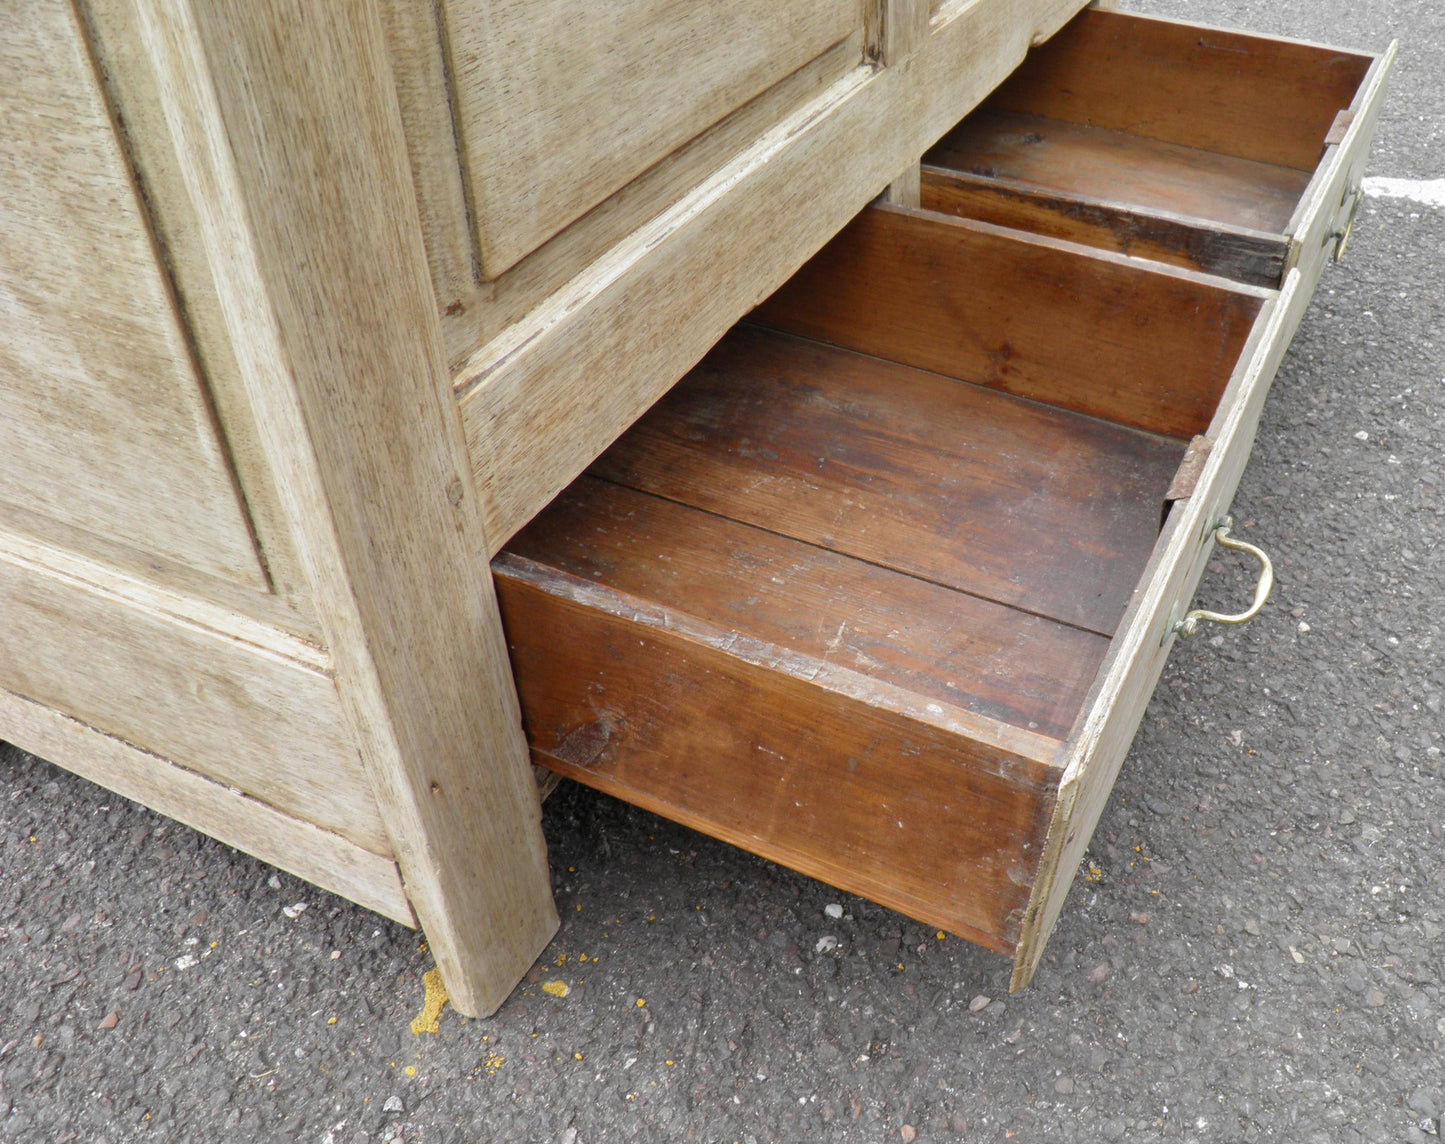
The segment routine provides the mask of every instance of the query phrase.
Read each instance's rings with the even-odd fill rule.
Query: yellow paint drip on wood
[[[425,973],[423,979],[425,994],[423,1007],[418,1016],[412,1020],[410,1027],[413,1034],[420,1035],[424,1033],[435,1034],[439,1032],[439,1021],[443,1008],[448,1001],[449,997],[439,969],[433,968]]]

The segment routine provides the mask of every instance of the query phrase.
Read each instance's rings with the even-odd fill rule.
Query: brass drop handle
[[[1175,623],[1172,630],[1182,639],[1188,639],[1195,635],[1201,622],[1208,622],[1232,625],[1242,624],[1254,618],[1260,611],[1269,597],[1273,583],[1273,567],[1268,555],[1258,547],[1229,536],[1234,521],[1227,517],[1217,523],[1213,535],[1216,542],[1224,547],[1244,552],[1254,557],[1260,565],[1260,574],[1252,604],[1246,611],[1231,616],[1200,609],[1191,611]]]

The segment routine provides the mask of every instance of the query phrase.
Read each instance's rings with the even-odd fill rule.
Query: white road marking
[[[1374,197],[1407,199],[1431,207],[1445,207],[1445,179],[1420,180],[1382,177],[1366,177],[1363,181],[1363,190],[1366,195]]]

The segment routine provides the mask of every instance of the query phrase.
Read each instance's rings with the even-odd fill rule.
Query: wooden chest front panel
[[[0,288],[0,524],[108,561],[119,547],[162,558],[248,588],[267,591],[267,580],[206,391],[203,387],[73,8],[56,0],[33,0],[8,21],[0,46]]]
[[[601,5],[578,0],[498,4],[483,0],[445,0],[443,11],[455,103],[454,113],[483,277],[493,278],[598,203],[696,135],[846,37],[863,22],[858,0],[750,0],[726,5],[693,3],[688,0],[635,0]]]

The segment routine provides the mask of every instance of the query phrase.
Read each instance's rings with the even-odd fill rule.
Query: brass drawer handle
[[[1233,625],[1243,624],[1258,614],[1269,597],[1273,583],[1273,567],[1268,555],[1258,547],[1231,537],[1229,533],[1233,525],[1232,518],[1226,517],[1217,524],[1214,530],[1214,540],[1222,546],[1247,553],[1255,558],[1260,566],[1260,574],[1252,604],[1246,611],[1231,616],[1200,609],[1189,612],[1173,626],[1173,630],[1181,640],[1190,638],[1195,635],[1201,622],[1209,622]]]

